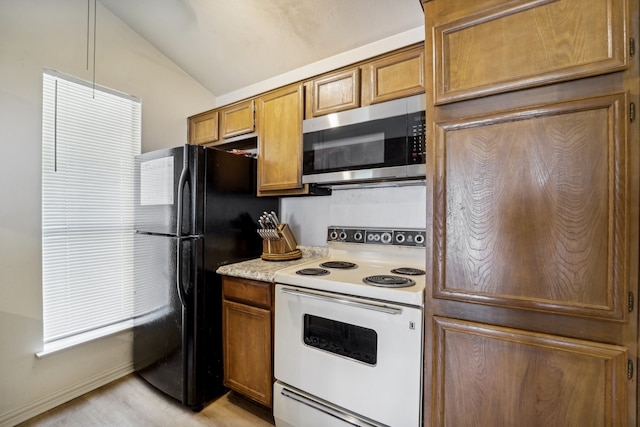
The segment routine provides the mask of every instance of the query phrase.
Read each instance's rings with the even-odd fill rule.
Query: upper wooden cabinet
[[[220,109],[220,133],[222,138],[229,138],[253,132],[255,130],[254,107],[254,100],[250,100]]]
[[[304,119],[412,95],[424,92],[424,44],[420,43],[392,52],[331,72],[260,95],[254,98],[199,114],[188,118],[189,129],[188,140],[190,144],[203,144],[223,148],[255,148],[256,138],[244,138],[255,131],[257,135],[258,155],[258,196],[280,196],[316,194],[330,194],[330,190],[302,183],[302,123]],[[251,147],[244,145],[248,140]]]
[[[526,0],[513,2],[450,0],[446,9],[447,19],[442,19],[433,29],[434,70],[438,78],[435,83],[435,103],[441,104],[503,92],[616,71],[626,68],[628,63],[626,28],[627,8],[624,0],[589,0],[587,7],[584,0],[562,0],[552,1]]]
[[[303,192],[304,188],[302,182],[302,154],[303,84],[295,84],[274,91],[261,97],[256,100],[258,120],[258,189],[259,195],[266,195],[284,191]]]
[[[191,144],[206,144],[215,142],[219,140],[219,134],[218,130],[219,122],[219,115],[218,111],[208,111],[188,118],[188,142]]]
[[[421,44],[407,49],[403,49],[398,52],[387,54],[342,70],[322,75],[306,83],[306,97],[305,118],[311,118],[376,103],[418,94],[424,92],[424,46]]]
[[[362,105],[367,105],[422,93],[425,91],[424,82],[424,49],[422,45],[411,50],[384,57],[362,66]]]
[[[357,67],[352,68],[329,74],[319,78],[315,79],[308,83],[307,97],[310,108],[310,116],[314,117],[358,107],[360,106],[360,69]]]

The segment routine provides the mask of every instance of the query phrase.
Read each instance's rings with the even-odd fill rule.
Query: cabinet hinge
[[[632,312],[634,308],[634,296],[632,292],[629,292],[628,295],[628,312]]]
[[[635,54],[635,40],[634,38],[630,38],[629,41],[629,54],[631,58],[633,58]]]
[[[628,361],[627,372],[627,377],[629,380],[633,379],[634,368],[632,360],[629,359]]]
[[[630,122],[634,122],[636,113],[635,103],[631,102],[629,106],[629,110]]]

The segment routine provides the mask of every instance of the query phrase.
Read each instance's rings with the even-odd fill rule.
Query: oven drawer
[[[344,409],[318,399],[301,391],[285,385],[277,381],[274,385],[274,418],[277,427],[351,427],[355,426],[366,427],[384,427],[384,425],[363,418]]]
[[[275,376],[277,380],[338,406],[380,423],[397,426],[419,426],[421,418],[422,388],[422,333],[423,313],[421,308],[404,306],[277,284],[275,299]]]

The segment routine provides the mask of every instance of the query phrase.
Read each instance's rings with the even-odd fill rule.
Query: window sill
[[[133,320],[128,320],[119,323],[98,329],[47,343],[43,344],[43,350],[35,354],[39,358],[89,342],[93,341],[122,332],[133,328]]]

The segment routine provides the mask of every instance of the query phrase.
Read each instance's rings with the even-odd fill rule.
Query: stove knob
[[[386,232],[384,234],[383,232],[380,238],[380,239],[382,242],[383,243],[389,243],[392,241],[392,237],[390,233]]]
[[[347,237],[347,233],[343,231],[342,231],[339,236],[340,240],[345,241]]]
[[[335,231],[331,231],[330,235],[330,239],[332,240],[336,240],[338,236],[338,233]]]
[[[422,245],[423,244],[425,239],[423,235],[419,234],[415,236],[415,240],[416,244]]]
[[[400,233],[396,235],[396,242],[400,243],[404,243],[406,239],[405,235],[402,233]]]
[[[353,237],[355,241],[362,241],[363,237],[362,233],[358,231],[356,232],[355,232]]]

